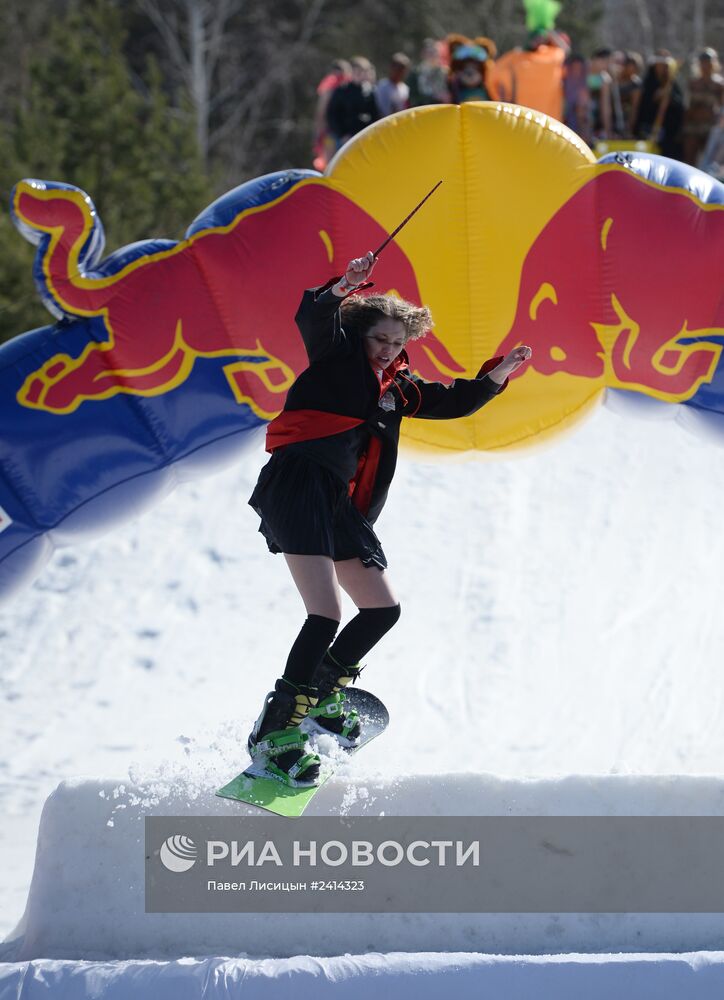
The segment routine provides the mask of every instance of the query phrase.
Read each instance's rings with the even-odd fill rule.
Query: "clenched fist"
[[[344,277],[347,282],[352,285],[361,284],[368,280],[376,263],[376,260],[372,251],[368,251],[365,256],[351,260],[347,266]]]
[[[502,385],[506,378],[532,357],[532,349],[526,345],[520,345],[512,350],[492,371],[488,372],[489,377],[495,382]]]

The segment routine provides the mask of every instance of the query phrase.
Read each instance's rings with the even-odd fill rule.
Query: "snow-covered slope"
[[[365,681],[389,705],[392,721],[388,734],[359,758],[359,776],[486,772],[510,778],[597,774],[719,774],[724,754],[721,669],[724,647],[720,618],[724,534],[720,524],[724,474],[720,451],[671,422],[647,423],[600,411],[586,424],[545,451],[492,461],[439,464],[403,459],[379,528],[403,610],[401,622],[369,657]],[[0,931],[9,932],[22,912],[31,873],[40,807],[57,783],[70,776],[126,776],[136,783],[184,780],[198,787],[243,760],[242,740],[272,682],[305,615],[281,558],[268,555],[246,501],[264,456],[260,452],[216,477],[184,486],[138,522],[86,546],[60,551],[36,585],[0,610],[0,796],[3,899]]]

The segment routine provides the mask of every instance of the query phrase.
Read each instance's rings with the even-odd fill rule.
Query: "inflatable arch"
[[[382,120],[345,146],[322,175],[304,170],[283,171],[250,181],[219,199],[192,222],[183,241],[147,240],[103,257],[103,229],[89,195],[67,184],[22,180],[12,193],[12,215],[21,233],[38,245],[33,273],[42,299],[59,322],[24,334],[0,347],[0,421],[4,445],[0,467],[0,594],[8,594],[36,575],[56,545],[63,545],[137,514],[180,482],[235,458],[246,445],[261,446],[257,432],[282,408],[287,389],[307,362],[293,320],[301,291],[339,273],[349,258],[376,247],[437,179],[444,185],[386,251],[375,273],[376,287],[431,306],[436,330],[410,347],[411,367],[425,379],[446,381],[476,373],[482,361],[522,342],[532,344],[534,356],[498,404],[462,421],[407,421],[406,443],[427,453],[498,453],[543,441],[570,426],[605,399],[620,409],[679,415],[687,424],[724,440],[724,305],[721,279],[724,254],[724,186],[699,171],[653,155],[615,155],[596,162],[584,142],[558,122],[517,105],[473,104],[419,108]]]

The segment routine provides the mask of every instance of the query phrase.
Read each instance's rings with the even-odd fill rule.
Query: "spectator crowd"
[[[369,124],[404,109],[433,104],[459,104],[469,101],[501,100],[530,107],[563,121],[595,150],[640,147],[695,165],[724,180],[724,83],[716,50],[704,47],[687,63],[661,48],[645,59],[639,52],[601,48],[588,57],[572,51],[569,37],[553,30],[531,36],[526,47],[512,50],[498,57],[495,43],[488,38],[450,35],[444,40],[426,39],[416,64],[402,51],[392,55],[386,75],[378,81],[375,66],[363,56],[335,61],[319,84],[315,124],[314,165],[321,170],[339,148]]]

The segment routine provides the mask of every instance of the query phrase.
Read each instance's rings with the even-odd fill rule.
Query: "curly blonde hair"
[[[405,332],[405,342],[423,337],[433,326],[432,314],[427,306],[419,306],[393,295],[376,294],[368,295],[353,294],[344,299],[341,305],[342,322],[345,330],[362,338],[380,319],[389,318],[401,322]]]

